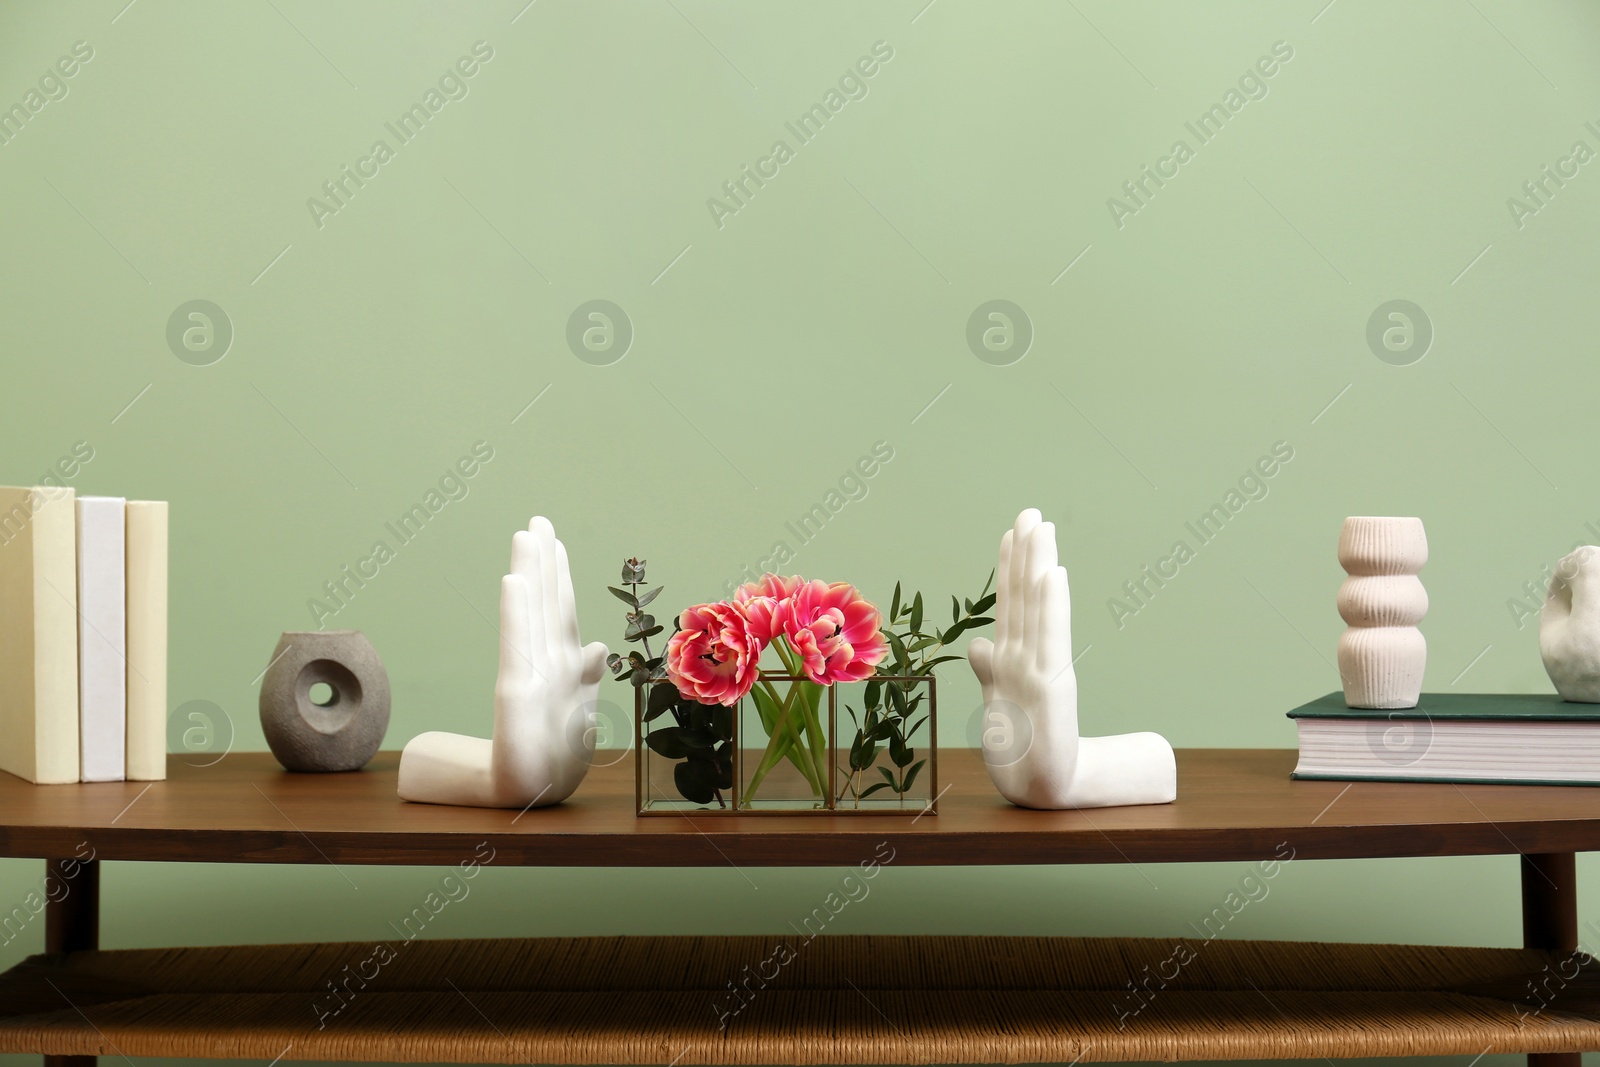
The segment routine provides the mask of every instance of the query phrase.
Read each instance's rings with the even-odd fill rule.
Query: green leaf
[[[918,591],[913,600],[909,622],[909,629],[914,632],[920,630],[923,616],[923,601],[922,594]]]
[[[902,768],[911,762],[914,757],[914,751],[908,747],[899,734],[895,733],[888,739],[890,756],[895,765]]]
[[[890,788],[896,785],[895,779],[891,772],[885,767],[879,766],[878,769]]]
[[[890,684],[887,689],[890,706],[897,716],[903,717],[906,711],[906,699],[904,691],[899,684]]]
[[[868,787],[859,794],[859,799],[864,799],[881,790],[891,788],[892,783],[884,782],[879,782]]]
[[[655,616],[645,613],[634,615],[630,615],[625,632],[625,639],[630,640],[640,639],[644,635],[661,631],[661,627],[656,625]]]
[[[971,614],[973,610],[973,601],[969,598],[963,598],[963,607],[966,614]]]
[[[681,741],[690,750],[688,754],[691,758],[703,758],[717,746],[719,739],[712,730],[709,721],[698,724],[692,728],[684,730],[681,736]]]
[[[689,728],[693,730],[708,733],[710,729],[710,708],[706,705],[691,701],[687,701],[682,705]]]
[[[683,699],[674,685],[668,684],[657,684],[652,686],[647,702],[644,721],[651,722]]]
[[[997,594],[989,593],[980,598],[977,602],[973,603],[969,606],[969,613],[975,616],[981,615],[994,607],[997,601]]]
[[[712,706],[711,715],[711,729],[713,733],[720,741],[731,742],[733,737],[733,708],[721,705]]]
[[[628,641],[642,641],[663,631],[663,626],[656,625],[647,629],[639,631],[626,637]]]
[[[634,594],[626,590],[613,586],[607,586],[608,590],[625,603],[636,609],[640,606],[638,601]]]
[[[918,773],[927,761],[925,760],[918,762],[906,771],[898,792],[904,793],[909,791]]]
[[[918,639],[907,646],[907,652],[914,653],[924,649],[941,643],[941,638],[936,636],[926,636]]]
[[[773,700],[770,694],[762,686],[758,685],[749,692],[755,704],[765,733],[770,737],[781,709]]]
[[[891,621],[897,620],[899,614],[901,598],[901,584],[897,581],[894,590],[889,616]]]
[[[679,727],[667,727],[648,731],[646,735],[646,743],[651,750],[667,759],[676,760],[687,758],[690,750],[685,741],[685,730]]]
[[[876,680],[867,682],[864,693],[864,700],[866,708],[871,709],[878,707],[883,682]]]
[[[692,802],[702,804],[710,803],[715,796],[718,782],[718,770],[710,761],[698,760],[687,760],[676,765],[674,769],[674,780],[680,794]]]
[[[959,603],[956,597],[952,593],[952,623],[959,622],[961,616]]]
[[[865,733],[870,742],[887,741],[894,733],[894,722],[886,720],[877,724]]]
[[[955,623],[939,635],[939,641],[947,645],[951,643],[970,626],[970,620],[963,620]]]
[[[888,639],[892,649],[897,666],[901,666],[909,663],[909,655],[903,642],[898,634],[888,633]]]
[[[653,601],[663,590],[665,586],[658,586],[649,590],[637,599],[637,607],[641,608]]]

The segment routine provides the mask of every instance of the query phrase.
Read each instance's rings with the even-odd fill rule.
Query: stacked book
[[[163,779],[166,775],[166,727],[168,503],[78,495],[69,487],[0,488],[0,769],[39,784]]]
[[[1293,778],[1307,779],[1415,781],[1426,780],[1464,783],[1600,785],[1600,704],[1566,702],[1557,694],[1535,695],[1422,693],[1416,707],[1392,711],[1348,708],[1342,693],[1334,692],[1287,713],[1299,724],[1299,760]]]

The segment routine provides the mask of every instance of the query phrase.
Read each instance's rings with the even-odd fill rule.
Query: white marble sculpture
[[[1418,574],[1429,557],[1423,522],[1416,517],[1350,517],[1345,520],[1338,545],[1338,559],[1348,575],[1337,595],[1338,611],[1348,626],[1338,642],[1337,662],[1348,707],[1366,709],[1404,709],[1418,705],[1426,662],[1426,642],[1417,625],[1427,612],[1429,601]]]
[[[994,640],[973,639],[967,655],[983,693],[983,746],[985,765],[998,791],[1011,803],[1027,808],[1061,809],[1168,803],[1176,798],[1177,780],[1174,752],[1165,739],[1152,731],[1101,737],[1080,737],[1077,709],[1077,683],[1072,663],[1070,601],[1067,571],[1058,564],[1054,524],[1042,522],[1038,509],[1026,509],[1002,538],[999,558]]]
[[[572,794],[589,770],[593,748],[592,714],[608,648],[601,642],[581,645],[567,554],[547,518],[535,516],[528,529],[514,534],[510,574],[502,578],[499,670],[494,692],[493,740],[430,731],[413,738],[402,751],[398,787],[400,798],[410,801],[481,807],[524,808],[557,804]]]
[[[1539,641],[1544,666],[1559,694],[1569,702],[1600,703],[1600,546],[1582,546],[1565,556],[1556,567],[1540,617]]]

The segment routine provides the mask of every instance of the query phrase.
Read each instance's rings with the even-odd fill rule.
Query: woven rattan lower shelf
[[[394,942],[103,951],[32,957],[0,978],[0,1051],[54,1054],[433,1062],[767,1064],[1066,1062],[1401,1056],[1600,1049],[1600,982],[1568,962],[1569,953],[1513,949],[1149,939],[821,936],[814,938],[621,938]]]

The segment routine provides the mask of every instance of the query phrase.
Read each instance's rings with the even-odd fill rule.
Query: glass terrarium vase
[[[931,676],[888,676],[824,687],[802,676],[763,671],[754,687],[734,707],[701,704],[682,698],[673,686],[647,683],[635,688],[636,794],[638,814],[798,814],[821,812],[919,815],[937,813],[936,682]]]
[[[639,813],[731,810],[735,800],[736,709],[683,700],[671,685],[645,685],[635,687],[636,751],[636,796]]]
[[[836,685],[836,746],[834,804],[835,810],[885,813],[932,814],[938,797],[936,735],[936,682],[932,675],[877,676],[866,681]]]
[[[739,706],[738,778],[740,785],[738,808],[742,811],[799,811],[828,810],[832,793],[830,771],[834,688],[821,685],[801,676],[765,671]]]

